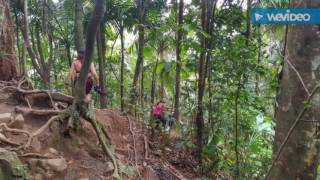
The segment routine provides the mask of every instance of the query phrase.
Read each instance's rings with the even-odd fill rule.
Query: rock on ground
[[[65,159],[63,158],[56,158],[58,159],[53,159],[41,160],[41,161],[42,167],[43,165],[46,169],[50,169],[57,172],[61,172],[67,169],[67,163]]]
[[[0,115],[0,123],[8,123],[12,120],[12,116],[11,113],[3,113],[1,114]]]
[[[9,180],[22,179],[25,177],[23,176],[28,176],[26,171],[19,158],[18,158],[16,153],[11,151],[5,150],[7,149],[0,148],[0,179],[3,180]]]

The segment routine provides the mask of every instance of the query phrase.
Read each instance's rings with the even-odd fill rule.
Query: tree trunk
[[[74,35],[75,42],[75,46],[77,50],[84,47],[83,29],[83,10],[82,1],[80,0],[75,0],[75,37]]]
[[[119,34],[120,32],[121,49],[121,57],[120,78],[120,90],[121,106],[121,110],[123,113],[124,109],[124,90],[125,92],[124,85],[124,65],[125,67],[124,60],[124,36],[123,32],[124,34],[123,20],[120,25]]]
[[[16,78],[18,74],[16,58],[15,49],[15,40],[13,35],[15,34],[14,31],[14,25],[13,25],[10,13],[9,2],[8,0],[0,0],[0,25],[1,23],[0,30],[0,80],[10,80]]]
[[[199,78],[198,81],[198,92],[197,113],[196,118],[197,134],[197,138],[198,156],[200,163],[202,162],[202,158],[203,138],[204,125],[203,108],[203,99],[205,90],[205,86],[206,64],[206,55],[205,51],[201,51],[200,54],[198,73]],[[208,0],[202,0],[201,3],[201,22],[202,30],[206,32],[207,32],[208,28],[207,27],[207,14]],[[200,34],[201,38],[200,39],[202,48],[205,49],[207,48],[207,41],[205,36]]]
[[[140,105],[141,109],[144,109],[144,71],[143,62],[142,64],[141,70],[140,83]]]
[[[181,27],[183,23],[183,6],[184,8],[183,0],[180,0],[179,5],[179,10],[177,14],[177,23],[176,42],[176,75],[175,94],[175,105],[174,110],[175,116],[178,121],[180,120],[180,84],[181,76],[180,78],[181,66],[181,58],[180,54],[182,35],[182,31]]]
[[[239,133],[238,129],[239,123],[239,112],[238,114],[239,108],[239,101],[241,90],[241,86],[242,77],[239,77],[237,88],[236,94],[235,97],[235,108],[234,106],[235,114],[235,143],[234,147],[236,159],[235,166],[235,177],[240,177],[240,172],[239,165],[240,167],[239,154],[239,147],[238,149],[239,143]]]
[[[251,0],[247,0],[247,9],[246,14],[247,12],[247,17],[246,21],[247,19],[246,26],[247,26],[246,33],[246,43],[247,47],[249,45],[249,41],[251,33],[251,23],[250,19],[251,5]]]
[[[138,91],[137,86],[138,80],[141,74],[141,70],[143,66],[143,62],[144,54],[143,56],[144,44],[144,33],[145,35],[144,27],[145,11],[146,7],[145,3],[147,3],[143,0],[138,0],[137,3],[139,4],[137,4],[139,11],[139,25],[138,32],[139,30],[138,45],[138,52],[136,65],[131,90],[131,102],[132,107],[135,107],[136,104]]]
[[[15,32],[16,30],[16,46],[18,54],[17,55],[18,60],[17,64],[18,73],[23,76],[27,76],[26,71],[23,70],[25,69],[23,65],[24,65],[23,63],[24,59],[22,58],[24,58],[23,54],[24,56],[23,49],[23,45],[20,47],[21,42],[20,44],[19,27],[20,25],[18,17],[18,10],[15,6],[13,9],[14,13],[14,19],[16,27]]]
[[[156,88],[157,82],[156,84],[157,71],[156,73],[159,62],[159,58],[157,58],[156,61],[156,63],[153,69],[152,75],[151,90],[151,104],[153,105],[155,102],[156,92]],[[164,50],[162,50],[163,48],[161,44],[158,51],[159,52],[159,56],[160,56],[160,52]]]
[[[85,92],[85,85],[88,75],[90,67],[92,60],[94,49],[94,45],[95,39],[99,26],[100,23],[103,17],[105,7],[104,4],[104,0],[96,0],[95,7],[93,14],[91,16],[88,26],[86,36],[86,51],[84,59],[84,62],[80,72],[79,79],[76,84],[75,98],[74,100],[77,105],[80,106],[84,104]]]
[[[276,127],[273,151],[274,159],[275,163],[267,179],[297,179],[317,179],[317,171],[319,148],[318,136],[318,125],[307,121],[314,120],[319,121],[319,92],[316,93],[311,101],[311,106],[305,104],[309,96],[307,91],[311,92],[320,80],[320,73],[319,75],[320,63],[319,54],[320,38],[318,35],[319,29],[317,25],[294,25],[289,27],[288,35],[288,39],[282,77],[280,87],[280,92],[277,98],[278,106],[275,114],[276,122]],[[319,8],[319,2],[313,1],[304,1],[302,4],[300,0],[292,0],[292,7],[307,8]],[[305,107],[307,109],[289,136],[288,135],[289,129],[294,125],[298,115]],[[304,82],[299,79],[299,75]],[[278,153],[280,157],[276,158]]]
[[[160,100],[163,100],[165,96],[165,92],[164,81],[161,77],[160,81],[160,85],[159,92]],[[160,59],[160,63],[163,63],[164,61],[164,48],[160,48],[160,53],[159,51]]]
[[[41,76],[42,78],[45,89],[50,89],[50,70],[51,72],[50,63],[48,62],[46,62],[45,57],[43,50],[41,39],[44,37],[40,35],[40,25],[38,22],[36,25],[36,31],[35,35],[36,37],[37,51],[39,55],[40,66],[42,70]],[[36,52],[36,49],[35,50]]]
[[[49,87],[50,81],[51,62],[45,62],[44,55],[43,57],[42,51],[40,33],[37,29],[36,37],[37,35],[37,41],[35,40],[33,31],[32,30],[31,36],[32,46],[29,39],[29,32],[28,11],[28,1],[24,1],[24,8],[23,21],[21,29],[23,38],[24,40],[24,44],[27,50],[33,66],[36,71],[40,76],[43,81],[45,87]]]
[[[66,47],[66,51],[68,62],[69,67],[71,67],[72,63],[71,50],[71,46],[69,42],[67,40],[65,43]]]
[[[262,47],[261,49],[262,44],[261,25],[257,25],[257,29],[258,41],[258,50],[257,61],[257,65],[259,66],[261,62],[261,55]],[[260,88],[259,89],[259,84],[260,78],[258,73],[256,71],[256,77],[255,88],[255,92],[257,96],[259,96]]]
[[[22,45],[21,48],[21,74],[27,77],[29,76],[28,73],[26,62],[26,49],[24,45]]]
[[[105,92],[105,38],[104,27],[104,23],[101,23],[100,25],[100,29],[98,30],[97,37],[97,45],[99,64],[99,73],[100,85],[102,89],[103,92]],[[107,100],[106,96],[102,95],[100,95],[100,108],[103,109],[107,107]]]

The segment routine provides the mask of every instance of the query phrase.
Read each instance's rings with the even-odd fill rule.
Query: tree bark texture
[[[97,47],[98,51],[99,67],[99,73],[100,85],[103,92],[105,92],[105,48],[105,38],[104,25],[105,24],[101,23],[100,28],[97,35]],[[107,107],[107,97],[104,95],[100,95],[100,108],[103,109]]]
[[[136,105],[138,90],[137,86],[138,80],[141,74],[141,71],[143,66],[143,62],[144,54],[143,56],[144,44],[144,36],[145,32],[144,25],[144,21],[146,13],[145,14],[146,8],[146,1],[144,0],[138,0],[137,2],[137,6],[139,10],[139,20],[138,35],[139,33],[138,42],[138,53],[137,60],[136,64],[135,71],[131,88],[131,105],[134,107]]]
[[[80,0],[75,0],[75,37],[74,35],[75,42],[75,46],[77,50],[84,47],[83,29],[83,10],[82,1]]]
[[[206,61],[206,55],[205,50],[207,47],[207,40],[205,36],[204,35],[200,35],[200,40],[201,46],[203,50],[200,53],[200,55],[198,67],[198,77],[199,75],[198,84],[198,89],[197,110],[196,120],[197,132],[197,137],[198,157],[201,163],[202,160],[202,156],[201,155],[204,143],[203,142],[204,121],[203,112],[203,99],[205,92]],[[203,31],[208,32],[207,21],[208,23],[208,18],[207,14],[208,8],[207,10],[208,4],[208,0],[202,0],[201,3],[201,26]]]
[[[274,156],[277,154],[284,139],[288,136],[288,132],[298,115],[306,105],[304,103],[308,98],[308,94],[320,81],[320,52],[319,48],[320,44],[319,29],[318,25],[291,25],[288,31],[288,40],[284,62],[283,73],[280,83],[280,92],[277,98],[278,105],[275,116],[276,120],[276,127],[274,145],[273,150]],[[280,154],[279,158],[276,162],[274,167],[270,171],[270,175],[268,179],[298,179],[316,179],[319,150],[319,145],[317,137],[318,132],[317,127],[314,123],[303,121],[299,121]],[[320,95],[318,91],[313,98],[310,106],[301,118],[301,120],[319,120]],[[308,0],[304,1],[292,0],[292,7],[309,8],[319,8],[320,4],[319,2]]]
[[[93,14],[91,16],[88,26],[86,36],[86,49],[84,62],[80,72],[79,81],[78,80],[76,86],[75,99],[76,103],[82,105],[85,97],[85,86],[86,80],[88,76],[89,71],[92,60],[94,49],[94,44],[96,35],[100,24],[102,20],[105,9],[104,2],[104,0],[96,0]]]
[[[180,0],[179,5],[177,16],[177,23],[176,42],[176,75],[175,94],[175,105],[174,110],[175,116],[178,121],[180,120],[180,90],[181,72],[181,54],[180,56],[181,50],[182,33],[182,28],[180,27],[183,23],[183,6],[184,8],[183,0]]]
[[[13,25],[10,13],[9,2],[8,0],[0,0],[0,80],[10,80],[17,77],[18,73],[17,66],[15,48],[14,30],[14,25]]]

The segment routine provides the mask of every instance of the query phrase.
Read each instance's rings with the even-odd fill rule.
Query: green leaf
[[[157,66],[156,70],[157,74],[160,74],[163,70],[165,66],[165,63],[159,63]]]
[[[210,39],[211,37],[211,35],[200,29],[197,31],[201,33],[200,34],[204,36],[205,38]]]
[[[149,59],[152,58],[153,54],[153,49],[152,48],[147,46],[147,47],[144,48],[144,54],[145,58]]]

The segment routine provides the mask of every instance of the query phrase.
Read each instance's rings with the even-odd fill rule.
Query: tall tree
[[[82,1],[80,0],[75,0],[75,32],[74,36],[75,41],[75,45],[76,49],[83,48],[84,46],[83,29],[83,10]]]
[[[103,22],[100,25],[100,29],[98,30],[97,37],[97,47],[98,53],[99,69],[99,73],[100,85],[103,92],[105,92],[105,54],[106,50],[105,39],[105,26]],[[102,108],[102,109],[107,107],[107,99],[105,95],[100,95],[100,108]]]
[[[180,0],[179,5],[179,7],[177,11],[177,22],[176,41],[176,75],[175,94],[175,105],[174,110],[176,118],[179,122],[180,118],[180,84],[181,76],[180,78],[181,70],[181,54],[180,56],[181,50],[182,32],[183,16],[183,6],[184,8],[183,0]]]
[[[51,66],[53,62],[49,57],[49,60],[47,61],[46,62],[44,54],[42,50],[40,31],[40,26],[38,21],[36,24],[36,34],[32,31],[31,35],[31,39],[32,43],[30,42],[29,35],[30,37],[29,31],[28,8],[28,1],[26,0],[24,1],[23,12],[24,12],[23,17],[23,24],[21,28],[22,34],[24,40],[24,44],[27,50],[33,66],[38,74],[39,74],[43,82],[45,88],[50,88],[50,78]],[[36,38],[34,36],[35,34]]]
[[[124,35],[124,27],[123,20],[121,20],[119,24],[120,44],[121,42],[121,57],[120,74],[120,90],[121,106],[121,111],[124,111],[124,93],[125,89],[124,82],[124,69],[125,65],[124,58],[124,42],[125,44]]]
[[[200,34],[200,39],[201,49],[198,67],[198,87],[197,108],[196,120],[197,132],[197,138],[198,152],[198,156],[201,163],[202,159],[202,151],[204,142],[203,141],[204,122],[203,111],[203,99],[205,91],[205,87],[206,71],[207,71],[206,64],[206,57],[207,39],[204,34]],[[208,5],[208,0],[202,0],[201,3],[201,27],[204,32],[208,32],[208,12],[207,14],[209,3]]]
[[[138,38],[138,52],[137,59],[133,81],[131,87],[131,102],[130,102],[133,106],[136,104],[138,91],[137,85],[139,77],[141,76],[141,72],[143,65],[143,61],[144,55],[143,55],[145,40],[144,41],[145,29],[144,24],[146,13],[147,0],[137,0],[137,4],[139,17]]]
[[[19,74],[22,76],[28,76],[26,65],[25,47],[24,47],[23,43],[20,43],[20,33],[19,33],[21,28],[21,24],[18,15],[18,11],[17,5],[13,4],[14,18],[16,26],[16,45],[18,54]]]
[[[284,58],[284,64],[280,87],[280,92],[277,98],[278,105],[275,116],[276,120],[276,124],[275,137],[273,149],[273,163],[266,179],[283,179],[284,176],[287,179],[317,179],[317,169],[319,153],[318,137],[318,128],[315,124],[311,123],[314,120],[318,121],[319,117],[319,90],[313,91],[320,79],[319,70],[320,66],[319,55],[320,38],[318,34],[319,29],[317,25],[296,25],[294,26],[289,26],[288,34],[286,34],[288,40]],[[319,2],[307,0],[309,1],[292,0],[291,7],[308,8],[319,8]]]
[[[18,73],[17,68],[16,57],[14,45],[15,45],[14,32],[14,28],[11,17],[10,13],[9,2],[8,0],[0,0],[0,25],[1,23],[0,30],[0,80],[10,80],[17,77]]]
[[[86,49],[84,61],[79,77],[79,79],[76,84],[75,98],[74,102],[78,105],[76,106],[81,106],[84,104],[85,92],[85,84],[87,79],[91,64],[94,51],[94,43],[96,39],[96,35],[98,31],[99,27],[100,24],[103,17],[104,11],[105,11],[104,0],[96,0],[93,14],[91,16],[88,26],[86,36],[86,46],[85,44]]]

